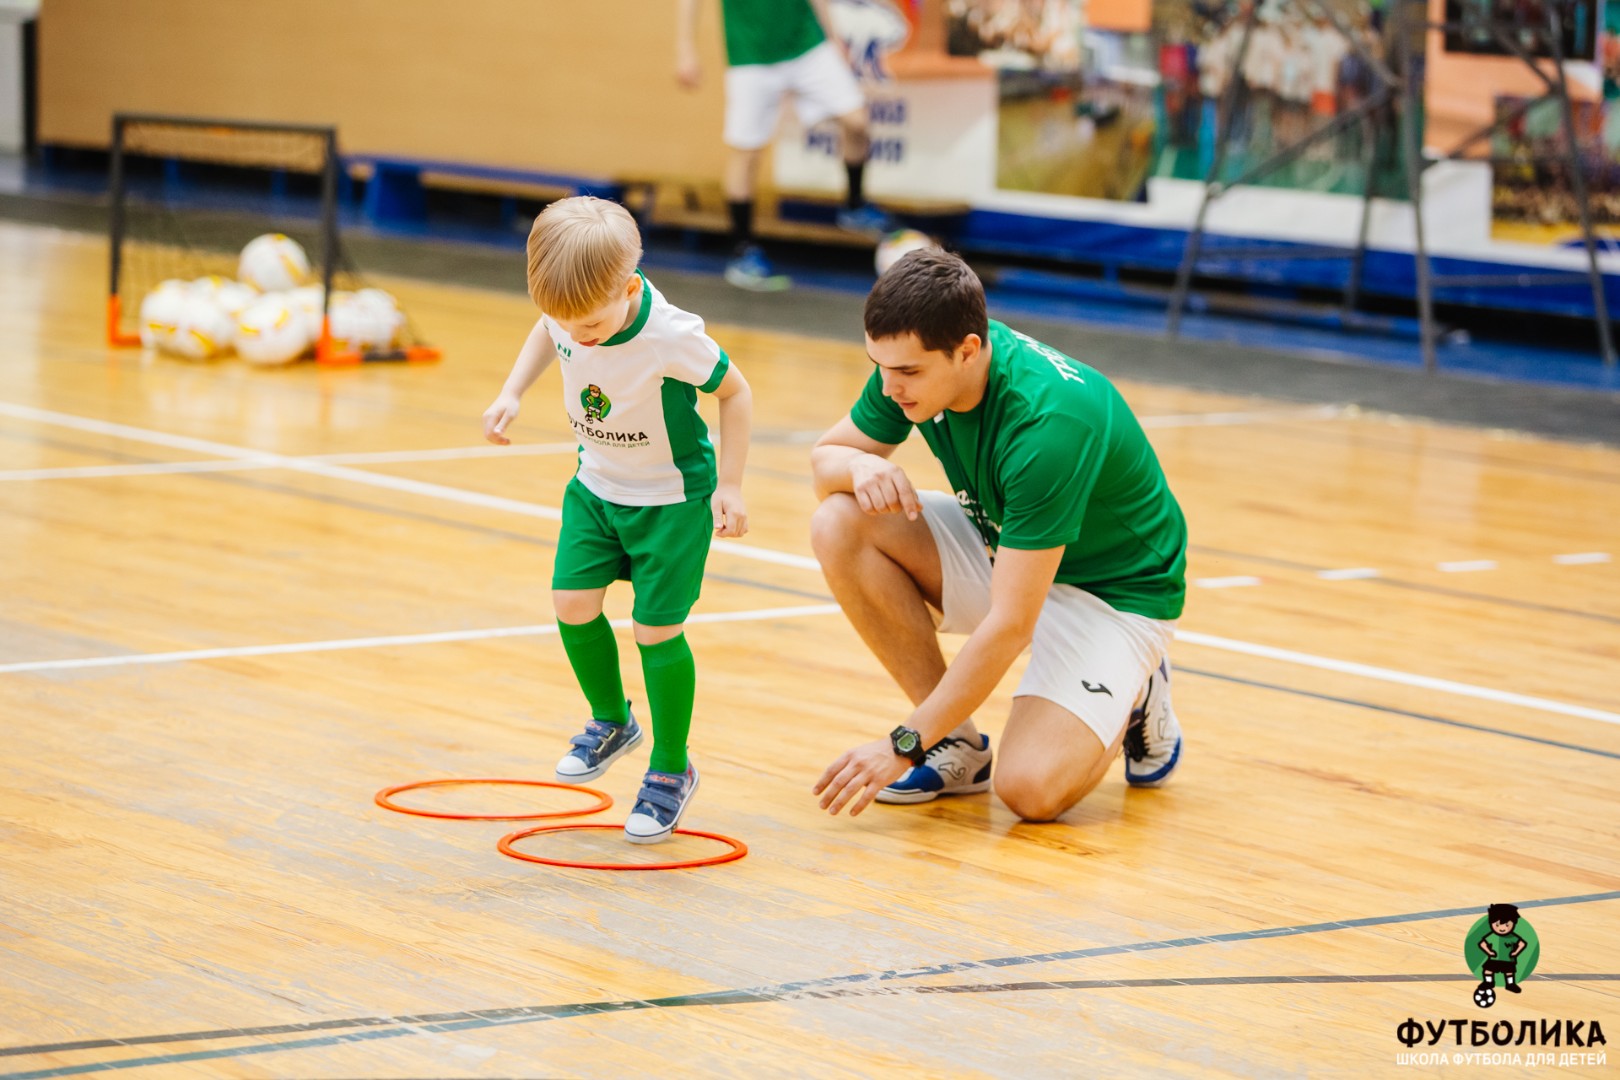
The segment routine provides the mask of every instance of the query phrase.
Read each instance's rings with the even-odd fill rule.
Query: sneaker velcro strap
[[[600,749],[604,741],[602,737],[589,733],[584,733],[570,738],[570,745],[594,751]]]
[[[645,784],[641,787],[638,797],[638,805],[644,803],[664,810],[672,815],[678,812],[682,803],[681,792],[649,784]]]

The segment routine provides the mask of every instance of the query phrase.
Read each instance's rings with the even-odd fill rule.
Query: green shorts
[[[563,498],[562,520],[552,582],[553,590],[581,590],[602,588],[617,580],[630,580],[634,588],[633,619],[646,627],[683,624],[699,596],[713,529],[712,509],[707,495],[680,503],[654,506],[628,506],[606,502],[588,490],[576,477],[568,484]]]

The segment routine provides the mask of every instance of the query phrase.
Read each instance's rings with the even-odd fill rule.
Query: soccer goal
[[[340,161],[336,128],[141,114],[115,115],[111,143],[110,269],[107,326],[111,345],[143,346],[198,360],[235,352],[250,363],[279,364],[310,356],[323,364],[439,359],[391,294],[369,287],[346,253],[338,217]]]

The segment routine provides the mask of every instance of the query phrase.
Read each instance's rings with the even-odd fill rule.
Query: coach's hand
[[[880,790],[900,777],[910,766],[910,761],[894,753],[890,740],[884,738],[861,746],[847,752],[829,766],[813,789],[813,793],[821,796],[820,807],[835,815],[848,803],[851,817],[858,815],[873,799]]]
[[[911,520],[916,520],[921,511],[920,501],[911,482],[902,468],[884,457],[868,453],[855,458],[850,464],[850,475],[854,496],[862,510],[869,514],[902,512]]]

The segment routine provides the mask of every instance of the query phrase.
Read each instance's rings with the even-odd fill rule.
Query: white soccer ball
[[[211,359],[231,349],[236,324],[214,297],[204,291],[188,290],[181,304],[174,332],[162,347],[168,352],[190,359]]]
[[[397,309],[385,308],[377,302],[363,299],[356,295],[335,294],[328,312],[332,347],[336,352],[344,353],[386,348],[390,346],[403,320]]]
[[[142,345],[147,348],[166,348],[177,327],[185,299],[191,287],[189,282],[177,279],[171,279],[162,282],[143,299],[139,313],[139,332]]]
[[[284,294],[290,304],[306,322],[311,340],[317,340],[320,334],[324,303],[324,288],[319,285],[308,285],[290,291]],[[340,294],[334,293],[334,297]]]
[[[904,256],[913,251],[925,249],[938,250],[938,246],[930,236],[913,229],[902,229],[886,234],[877,246],[875,256],[875,269],[879,276],[885,273]]]
[[[356,303],[367,306],[378,320],[375,339],[367,343],[370,348],[387,348],[395,345],[405,326],[405,317],[395,297],[386,291],[375,288],[366,288],[358,291],[353,298]]]
[[[244,310],[236,319],[235,345],[238,355],[244,360],[254,364],[275,365],[290,363],[304,354],[312,344],[313,339],[305,313],[291,302],[288,295],[272,293],[264,296]]]
[[[261,292],[285,291],[304,285],[310,275],[310,266],[306,253],[299,243],[281,233],[262,235],[249,242],[242,250],[239,263],[238,278]]]

